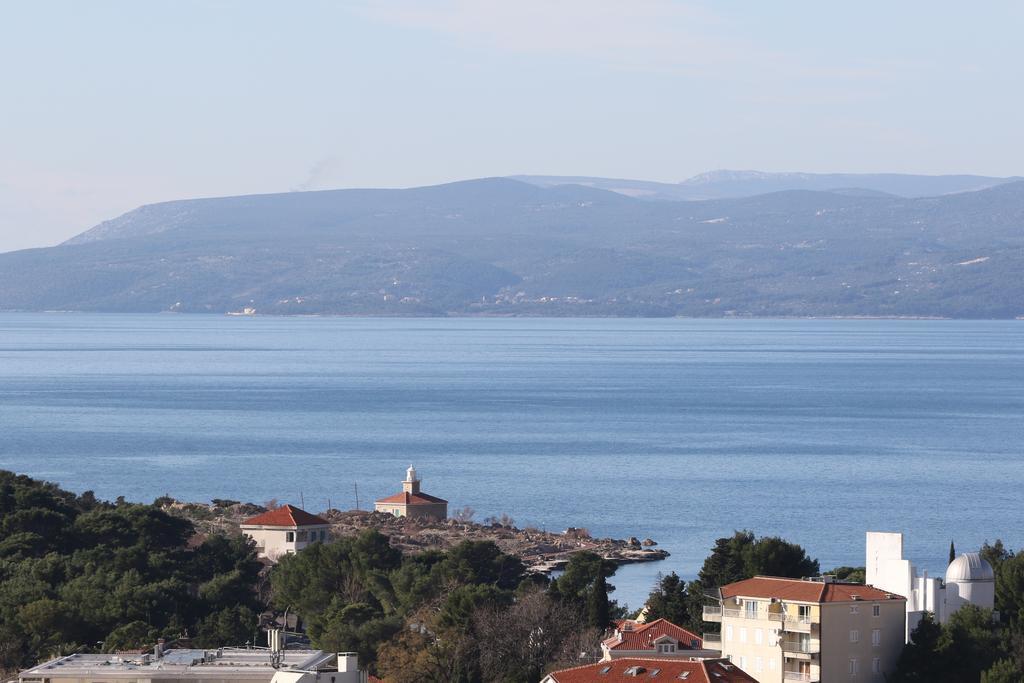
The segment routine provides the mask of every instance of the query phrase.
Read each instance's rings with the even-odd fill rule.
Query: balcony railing
[[[715,622],[720,622],[722,617],[722,607],[718,606],[703,606],[703,613],[702,617],[704,621]]]
[[[789,639],[783,639],[781,642],[781,647],[784,652],[793,653],[812,654],[816,654],[820,653],[820,641],[805,641]]]
[[[720,649],[721,647],[722,638],[721,633],[704,633],[702,636],[703,643],[705,648]]]
[[[814,622],[813,618],[809,616],[785,614],[784,617],[784,627],[786,631],[810,632],[811,627]]]
[[[811,674],[807,673],[792,671],[784,671],[783,679],[787,681],[806,681],[808,682],[812,681]]]

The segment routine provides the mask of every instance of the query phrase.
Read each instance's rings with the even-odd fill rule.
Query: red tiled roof
[[[411,494],[407,492],[403,492],[388,497],[376,500],[376,503],[391,504],[419,505],[436,504],[447,504],[449,501],[423,493]]]
[[[658,619],[651,622],[643,624],[628,620],[617,621],[618,634],[603,641],[610,650],[656,650],[655,641],[665,635],[678,642],[681,649],[703,649],[703,640],[695,634],[664,619]],[[692,644],[694,640],[697,644],[695,648]]]
[[[246,520],[241,524],[246,525],[279,526],[286,527],[321,525],[326,525],[330,522],[289,504],[282,506]]]
[[[639,658],[622,658],[553,672],[548,676],[556,683],[635,683],[639,680],[649,683],[688,681],[686,683],[756,683],[755,679],[726,660],[700,660],[696,661],[684,660]],[[644,670],[637,675],[625,673],[633,667],[640,667]],[[684,678],[683,673],[689,674]]]
[[[824,602],[851,602],[856,599],[873,601],[890,599],[905,600],[904,597],[863,584],[830,583],[773,577],[758,576],[753,578],[722,586],[721,591],[724,598],[729,598],[737,596],[768,599],[773,598],[792,601],[817,603]]]

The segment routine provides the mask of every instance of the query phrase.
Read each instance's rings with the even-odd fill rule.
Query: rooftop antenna
[[[304,498],[303,494],[300,490],[300,508],[301,506],[304,510],[305,509]]]
[[[358,484],[354,482],[353,487],[354,485],[355,499],[355,509],[358,511],[360,508],[358,490]]]

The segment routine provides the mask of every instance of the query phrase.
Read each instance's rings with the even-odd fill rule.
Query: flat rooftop
[[[269,649],[220,648],[216,649],[168,649],[159,660],[151,654],[74,654],[52,660],[21,672],[18,678],[22,680],[48,678],[76,678],[100,675],[111,678],[186,678],[190,677],[245,678],[265,675],[269,681],[275,670],[271,665],[271,655]],[[318,650],[284,650],[281,654],[281,669],[315,670],[333,661],[336,655]]]

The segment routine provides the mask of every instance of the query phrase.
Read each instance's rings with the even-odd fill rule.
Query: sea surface
[[[74,491],[147,502],[165,493],[183,500],[231,499],[290,502],[312,509],[364,507],[397,490],[407,465],[415,463],[426,491],[476,510],[476,519],[507,513],[521,526],[587,528],[596,536],[653,538],[673,555],[664,562],[623,567],[613,580],[618,600],[638,608],[660,571],[694,577],[715,539],[742,528],[799,542],[826,568],[864,564],[865,530],[904,531],[906,552],[920,568],[942,574],[951,538],[962,552],[999,537],[1016,549],[1024,545],[1024,321],[823,320],[271,318],[169,315],[0,314],[0,467],[51,480]]]

